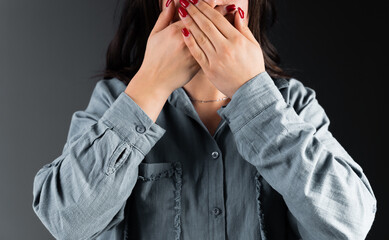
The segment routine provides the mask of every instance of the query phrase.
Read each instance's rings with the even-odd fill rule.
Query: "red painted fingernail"
[[[238,11],[241,18],[243,19],[244,17],[244,11],[239,7],[238,6]]]
[[[236,8],[235,4],[230,4],[232,5],[228,5],[226,8],[227,11],[230,12],[235,10]]]
[[[185,10],[186,9],[180,6],[178,10],[178,11],[181,16],[181,17],[185,18],[187,15],[187,11]]]
[[[189,30],[188,32],[187,28],[183,28],[182,31],[183,35],[186,37],[190,36],[189,35]]]
[[[189,3],[188,1],[184,0],[180,0],[180,4],[185,8],[188,7]]]
[[[193,5],[194,3],[194,5],[198,3],[198,0],[189,0]]]
[[[168,0],[166,3],[166,7],[168,7],[173,0]]]

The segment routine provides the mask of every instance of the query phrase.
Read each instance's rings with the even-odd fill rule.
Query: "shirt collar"
[[[190,104],[193,108],[193,105],[186,92],[183,87],[180,87],[173,91],[169,97],[168,96],[168,101],[172,106],[177,107],[181,107],[184,109],[191,109]],[[289,83],[289,81],[283,78],[272,78],[275,84],[279,90],[283,88],[288,87]]]
[[[174,107],[182,111],[189,116],[195,120],[201,125],[205,128],[206,128],[202,121],[201,120],[190,99],[183,87],[182,87],[175,89],[168,98],[168,102]],[[289,81],[283,78],[272,78],[275,84],[279,90],[283,88],[288,87],[289,83]]]

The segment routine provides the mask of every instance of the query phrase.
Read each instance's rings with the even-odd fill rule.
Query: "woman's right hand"
[[[192,56],[183,39],[181,29],[185,27],[181,20],[174,23],[170,24],[175,14],[175,4],[173,0],[169,6],[164,8],[161,13],[148,38],[144,58],[140,68],[134,78],[139,74],[139,81],[153,81],[147,83],[158,88],[169,94],[179,87],[181,87],[191,80],[196,73],[200,70],[200,67],[196,60]]]

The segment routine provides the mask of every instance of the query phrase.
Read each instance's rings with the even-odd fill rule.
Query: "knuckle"
[[[231,58],[233,55],[233,50],[231,50],[231,47],[229,45],[225,44],[224,43],[221,47],[221,51],[222,51],[223,58]]]
[[[196,18],[198,17],[198,14],[200,14],[200,11],[196,10],[198,11],[194,11],[193,13],[190,13],[191,17],[195,19]]]
[[[243,38],[242,38],[239,36],[234,36],[231,40],[234,44],[239,45],[243,44]]]
[[[204,35],[202,35],[198,37],[197,41],[199,45],[205,45],[206,44],[208,40],[207,39]]]
[[[196,51],[193,53],[193,57],[199,62],[203,62],[204,60],[204,56],[202,52],[200,51]]]
[[[197,58],[199,53],[198,51],[198,47],[196,42],[192,39],[191,39],[187,41],[186,45],[188,49],[189,53],[189,54],[193,55],[194,58]]]
[[[188,40],[190,41],[187,41],[186,45],[190,48],[192,48],[196,45],[195,44],[192,40]]]
[[[195,51],[197,52],[193,52],[195,53],[193,54],[196,59],[198,60],[202,60],[203,58],[203,56],[201,52],[199,51]]]
[[[204,31],[206,32],[209,32],[213,30],[213,26],[209,23],[205,23],[203,29],[204,27]]]
[[[181,31],[181,27],[178,25],[171,25],[170,28],[171,26],[171,31],[169,31],[169,33],[170,37],[172,37]]]
[[[223,22],[225,19],[225,17],[219,14],[215,14],[214,18],[216,22]]]
[[[220,45],[220,46],[222,53],[228,51],[229,51],[229,46],[227,44],[223,43],[221,44]]]
[[[224,55],[226,59],[230,59],[233,58],[234,54],[232,50],[231,49],[227,49],[224,53]]]
[[[187,27],[192,29],[197,28],[197,24],[191,19],[186,22]]]

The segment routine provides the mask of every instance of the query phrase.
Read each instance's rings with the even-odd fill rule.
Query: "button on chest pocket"
[[[182,183],[182,165],[180,161],[172,162],[151,163],[141,162],[138,168],[138,177],[137,182],[132,191],[129,210],[127,217],[129,217],[126,231],[127,239],[159,239],[176,240],[180,239],[181,229],[181,205]]]

